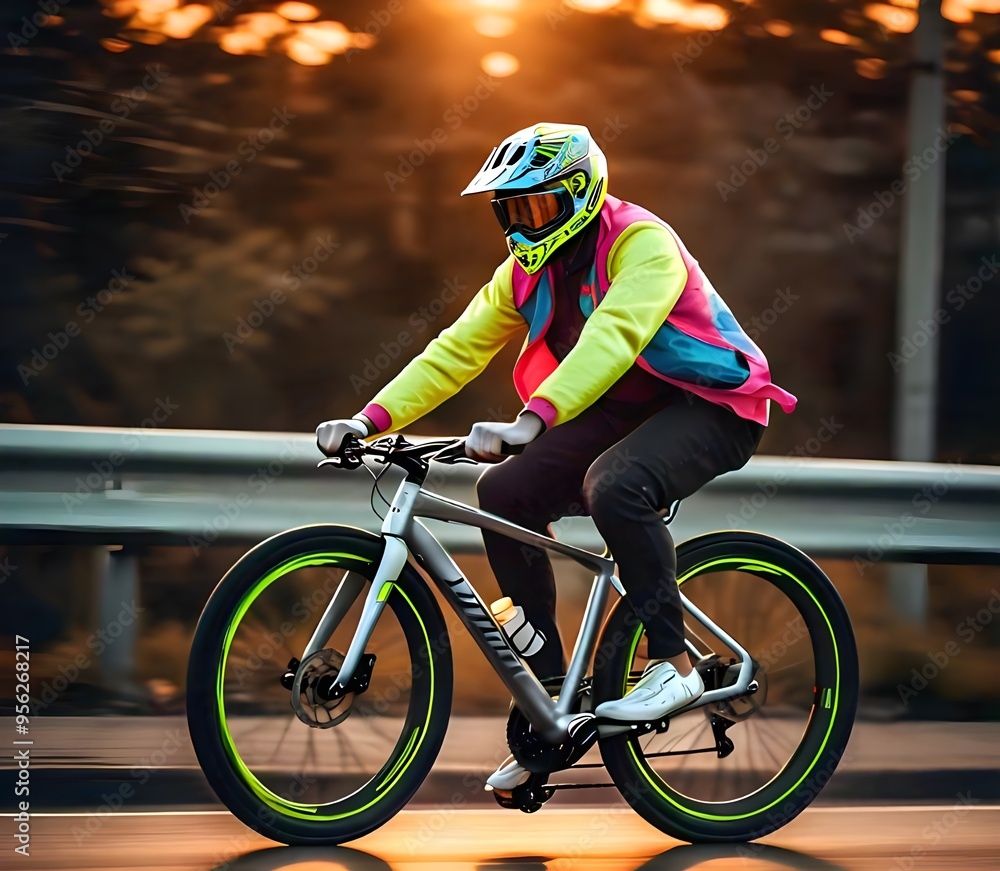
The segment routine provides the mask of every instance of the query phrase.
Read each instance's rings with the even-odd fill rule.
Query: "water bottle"
[[[491,604],[491,612],[508,637],[513,647],[523,656],[530,656],[540,651],[546,639],[544,634],[534,628],[526,619],[522,607],[514,605],[510,597],[504,597]]]

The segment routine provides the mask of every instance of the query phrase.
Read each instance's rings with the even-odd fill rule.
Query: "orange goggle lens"
[[[555,193],[547,192],[542,193],[522,195],[497,199],[496,201],[506,220],[507,227],[519,224],[532,229],[539,229],[554,220],[560,213],[560,199]]]

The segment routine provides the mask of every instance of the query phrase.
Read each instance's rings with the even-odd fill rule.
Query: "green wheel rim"
[[[769,810],[784,801],[796,790],[815,768],[827,745],[836,720],[840,693],[840,660],[836,637],[829,618],[812,592],[806,584],[786,569],[765,561],[738,557],[725,557],[701,563],[677,578],[678,586],[703,571],[720,566],[736,564],[736,570],[759,572],[781,575],[795,581],[809,595],[821,615],[830,633],[835,663],[835,686],[826,689],[823,708],[830,710],[828,726],[819,747],[803,773],[794,784],[780,796],[765,806],[743,813],[728,815],[712,814],[683,804],[676,795],[664,791],[661,780],[652,776],[652,769],[637,752],[635,740],[628,740],[628,747],[637,768],[657,793],[672,805],[684,813],[700,819],[723,822],[743,820]],[[631,643],[627,662],[631,664],[644,628],[640,622]],[[621,689],[624,693],[627,688],[627,672]]]
[[[323,813],[322,808],[330,806],[299,803],[283,798],[266,787],[245,764],[238,751],[228,727],[223,691],[226,666],[231,645],[243,617],[261,593],[277,580],[291,572],[304,567],[335,564],[344,559],[371,565],[371,560],[351,553],[318,552],[290,558],[256,581],[241,600],[235,611],[225,636],[217,675],[216,700],[219,729],[227,753],[240,777],[259,800],[283,815],[307,820],[328,821],[343,819],[365,811],[389,794],[415,758],[430,725],[435,681],[434,661],[427,629],[413,601],[398,584],[390,585],[407,604],[419,623],[428,654],[427,658],[430,690],[425,721],[412,730],[402,753],[378,784],[375,797],[363,804],[338,813]],[[386,598],[389,592],[384,585],[379,594],[380,598]],[[368,783],[374,782],[382,773],[380,769]],[[347,796],[329,804],[335,804],[351,797]]]

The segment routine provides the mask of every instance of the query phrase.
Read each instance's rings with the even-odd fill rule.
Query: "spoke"
[[[701,727],[700,727],[692,740],[692,744],[697,744],[697,741],[711,725],[708,719],[706,718]],[[682,770],[688,760],[686,756],[681,762],[678,768]]]
[[[755,737],[752,729],[743,727],[733,739],[738,748],[732,755],[736,756],[735,765],[731,770],[728,800],[744,796],[755,787],[754,766],[754,759],[756,754],[754,749]],[[735,791],[736,795],[732,795]]]
[[[784,728],[784,720],[765,716],[758,716],[756,726],[759,740],[777,766],[776,771],[780,771],[789,761],[799,745],[788,737]]]
[[[693,724],[687,726],[689,727],[679,732],[675,729],[675,721],[671,721],[671,728],[665,735],[665,740],[670,740],[671,736],[675,739],[664,750],[668,750],[679,745],[681,741],[690,736],[693,729],[696,728]],[[647,748],[657,733],[651,733],[650,741],[647,741]],[[642,752],[645,754],[645,747]]]
[[[761,727],[759,723],[755,723],[754,727],[751,731],[755,737],[757,743],[762,751],[768,756],[770,760],[775,766],[775,773],[783,768],[785,764],[775,752],[769,742],[765,740],[765,730]]]
[[[346,770],[349,766],[350,756],[346,745],[343,739],[345,734],[335,728],[333,737],[336,748],[339,753],[340,763],[341,767]]]
[[[734,603],[738,601],[737,596],[733,592],[734,585],[732,576],[728,571],[717,575],[709,576],[713,582],[713,610],[705,612],[722,628],[726,628],[727,632],[737,638],[743,637],[745,614],[740,608],[734,608]],[[729,651],[729,645],[725,645],[725,649]]]
[[[768,677],[778,674],[786,670],[800,665],[809,661],[809,657],[803,657],[803,658],[795,662],[784,665],[776,669],[769,669],[767,672]]]
[[[760,616],[765,596],[759,594],[751,596],[734,596],[735,601],[743,600],[743,605],[740,609],[742,620],[740,634],[734,638],[748,651],[754,648],[752,629],[765,625]],[[751,588],[755,588],[758,584],[754,583]]]
[[[274,761],[279,751],[283,745],[286,737],[293,723],[298,721],[297,717],[293,714],[288,719],[279,740],[275,745],[274,751],[268,760],[269,763]]]
[[[285,618],[279,611],[279,613],[265,620],[263,616],[255,617],[255,624],[252,629],[262,638],[265,638],[274,626],[279,626]],[[295,651],[290,647],[289,643],[290,639],[286,637],[281,633],[276,633],[282,636],[281,647],[290,655],[282,662],[276,662],[276,666],[284,667],[288,660],[296,655]],[[247,639],[247,645],[250,649],[251,654],[255,652]],[[269,637],[266,644],[272,644]],[[279,653],[276,649],[275,653]]]
[[[380,737],[392,740],[398,739],[398,736],[393,736],[390,731],[384,731],[381,724],[376,725],[378,717],[374,715],[363,718],[365,728],[369,728]]]
[[[781,744],[772,744],[771,742],[774,737],[773,733],[768,733],[768,737],[765,741],[765,734],[763,729],[761,729],[761,739],[765,746],[768,747],[769,754],[774,762],[775,768],[774,774],[780,772],[788,763],[791,758],[792,753],[785,754],[781,749]],[[778,750],[770,749],[777,746]]]
[[[253,722],[252,718],[248,718],[249,721],[244,729],[238,730],[234,728],[235,724],[234,720],[227,720],[230,727],[230,733],[233,739],[236,743],[245,736],[254,732],[258,729],[258,725]]]
[[[784,748],[790,748],[793,753],[798,744],[792,740],[786,735],[784,730],[778,725],[779,721],[775,718],[766,716],[762,717],[758,716],[758,720],[765,723],[769,722],[775,724],[775,728],[768,733],[774,740],[781,751],[784,752]]]
[[[316,737],[314,729],[309,729],[306,745],[306,748],[302,763],[301,771],[304,775],[306,769],[306,765],[310,759],[318,771],[319,767],[319,762],[315,740]]]
[[[334,733],[338,740],[341,746],[342,753],[348,754],[357,763],[359,770],[363,773],[365,769],[362,757],[355,747],[350,735],[348,735],[345,731],[334,728]]]

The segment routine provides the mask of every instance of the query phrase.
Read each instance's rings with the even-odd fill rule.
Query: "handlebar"
[[[466,439],[462,438],[438,440],[417,444],[408,443],[402,435],[380,437],[372,442],[366,442],[349,433],[342,443],[340,449],[319,463],[320,467],[328,465],[338,468],[355,469],[361,466],[364,457],[371,457],[383,464],[399,465],[405,468],[415,465],[426,466],[431,459],[446,464],[479,463],[476,459],[468,457],[465,452]],[[521,453],[525,445],[511,445],[502,441],[501,450],[502,455],[513,455]]]
[[[430,459],[447,464],[466,462],[471,463],[479,463],[480,461],[467,456],[465,452],[466,440],[462,438],[454,440],[454,444],[435,453]],[[501,442],[501,455],[516,455],[523,452],[525,445],[511,445],[505,442]]]

